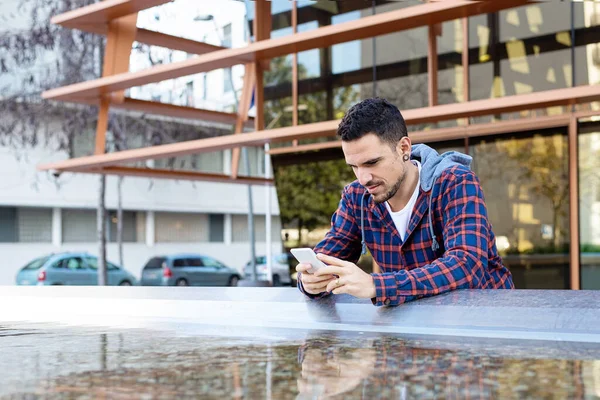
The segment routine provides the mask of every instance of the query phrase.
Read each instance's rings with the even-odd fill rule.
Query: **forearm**
[[[376,290],[376,298],[372,301],[376,305],[398,305],[421,298],[433,296],[457,289],[478,288],[483,281],[484,267],[487,263],[487,259],[478,258],[471,253],[462,251],[448,253],[443,257],[423,267],[410,270],[403,270],[391,273],[372,274]]]

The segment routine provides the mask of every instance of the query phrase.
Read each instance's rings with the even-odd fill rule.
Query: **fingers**
[[[334,279],[329,282],[326,288],[326,291],[331,292],[335,289],[343,285],[343,282],[341,282],[341,279],[337,278],[338,279]]]
[[[300,278],[303,287],[306,292],[310,294],[319,294],[325,292],[328,285],[334,277],[330,275],[326,275],[318,276],[305,272],[300,274]],[[310,268],[310,265],[307,266]]]
[[[302,283],[304,289],[307,293],[312,294],[318,294],[322,293],[326,291],[329,283],[330,283],[331,279],[315,283],[310,283],[305,281],[305,276],[310,276],[308,275],[301,275]]]
[[[320,283],[329,282],[334,278],[332,275],[319,276],[311,274],[305,273],[301,274],[301,279],[303,283],[312,284],[316,284]]]
[[[346,269],[342,267],[336,266],[326,266],[328,267],[323,267],[317,270],[314,274],[315,276],[332,275],[342,276],[347,274],[351,272],[351,270]]]
[[[342,267],[346,266],[349,262],[341,260],[335,257],[330,256],[320,253],[318,255],[317,253],[317,258],[326,264],[329,265],[337,266]]]
[[[309,264],[305,264],[301,263],[296,266],[296,271],[299,272],[303,273],[307,271],[313,267]]]

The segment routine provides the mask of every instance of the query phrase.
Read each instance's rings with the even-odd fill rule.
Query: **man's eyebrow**
[[[370,159],[362,163],[362,165],[366,165],[373,164],[381,160],[384,157],[378,157],[376,158]],[[346,164],[351,167],[355,167],[355,165],[348,163]]]

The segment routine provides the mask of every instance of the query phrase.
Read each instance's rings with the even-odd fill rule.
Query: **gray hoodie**
[[[449,151],[440,155],[436,150],[424,144],[412,145],[411,152],[411,159],[415,159],[421,162],[420,184],[423,191],[430,191],[436,181],[441,175],[443,171],[456,165],[462,165],[470,168],[473,157],[454,151]],[[366,254],[366,245],[364,239],[364,197],[369,193],[365,191],[361,204],[361,231],[362,253]],[[432,251],[437,252],[439,248],[439,244],[433,230],[432,216],[433,212],[428,213],[429,223],[429,228],[432,238]],[[430,194],[428,207],[431,211],[431,205],[432,197]]]

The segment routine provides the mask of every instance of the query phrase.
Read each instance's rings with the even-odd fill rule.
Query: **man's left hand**
[[[359,298],[372,298],[376,297],[376,291],[374,282],[372,276],[362,270],[356,264],[318,253],[317,257],[328,266],[317,269],[314,276],[327,275],[335,275],[339,277],[329,283],[326,290],[335,294],[339,294],[346,293]]]

